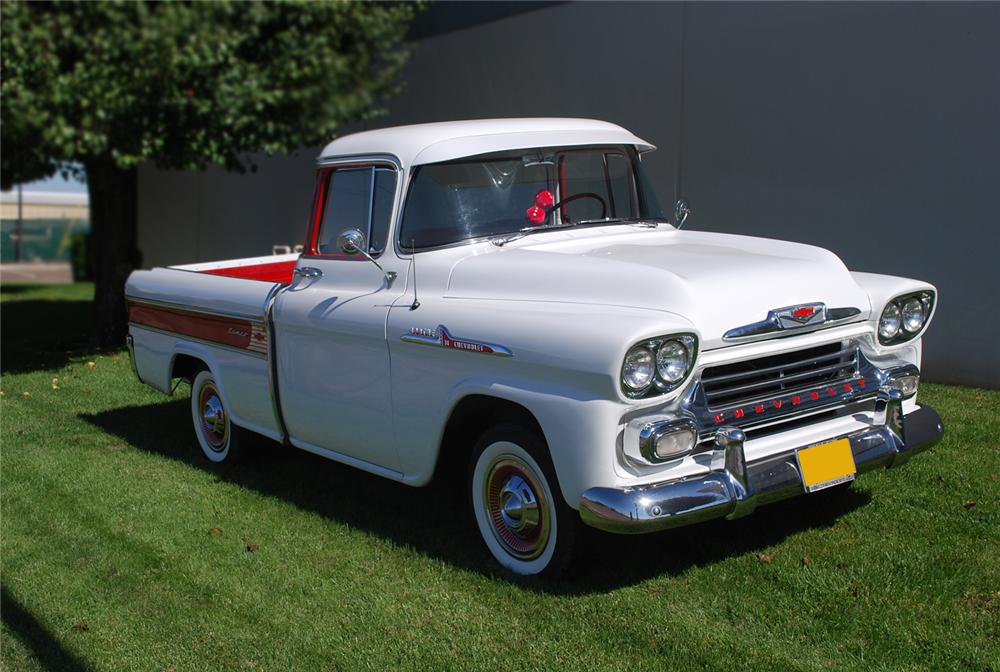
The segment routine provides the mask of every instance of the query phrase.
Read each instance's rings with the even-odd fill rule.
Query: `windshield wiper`
[[[655,228],[662,223],[669,223],[667,219],[663,218],[628,218],[621,217],[617,218],[608,218],[604,219],[582,220],[575,225],[591,225],[624,223],[649,228]]]
[[[625,222],[625,218],[604,218],[602,219],[598,219],[582,220],[575,222],[574,226],[588,225],[599,224],[612,224]]]
[[[572,223],[539,227],[525,227],[514,233],[508,235],[489,238],[491,243],[498,247],[502,247],[507,244],[531,234],[546,231],[569,229],[575,227],[608,224],[619,224],[623,223],[640,226],[647,228],[656,228],[661,223],[669,223],[667,219],[659,218],[608,218],[604,219],[583,220]]]
[[[511,234],[503,236],[498,236],[490,238],[490,242],[496,246],[501,247],[508,243],[526,236],[530,234],[546,231],[557,230],[572,228],[576,224],[563,224],[559,225],[553,225],[537,227],[525,227]]]

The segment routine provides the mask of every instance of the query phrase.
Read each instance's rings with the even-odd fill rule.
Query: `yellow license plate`
[[[853,480],[856,474],[856,467],[850,445],[850,441],[846,438],[797,450],[797,457],[804,487],[807,492],[811,492]]]

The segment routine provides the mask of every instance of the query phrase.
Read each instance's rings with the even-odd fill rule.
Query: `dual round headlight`
[[[697,341],[693,335],[681,335],[648,340],[635,346],[628,351],[623,362],[621,373],[621,381],[623,390],[627,396],[635,398],[668,392],[679,386],[687,377],[691,370],[696,353]]]
[[[878,326],[878,332],[879,342],[883,345],[891,345],[907,341],[914,337],[923,329],[932,310],[934,298],[933,293],[924,291],[895,298],[886,305],[882,312]]]

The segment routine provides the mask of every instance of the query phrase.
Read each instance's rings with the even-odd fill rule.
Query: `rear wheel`
[[[519,575],[558,574],[568,563],[579,522],[577,514],[563,501],[544,442],[533,433],[517,425],[502,425],[488,431],[477,442],[470,467],[470,491],[472,508],[477,525],[487,548],[499,563]]]
[[[225,405],[213,375],[210,371],[203,370],[196,375],[192,383],[191,400],[192,417],[195,433],[202,451],[208,460],[215,463],[233,462],[241,458],[245,448],[248,432],[232,424],[229,410]]]

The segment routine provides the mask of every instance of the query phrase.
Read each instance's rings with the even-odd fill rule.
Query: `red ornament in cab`
[[[545,209],[551,208],[554,204],[555,200],[551,191],[544,189],[536,193],[535,205],[540,208]]]
[[[537,226],[545,222],[547,218],[547,214],[545,210],[537,206],[532,206],[527,209],[525,213],[526,219],[532,224]]]

